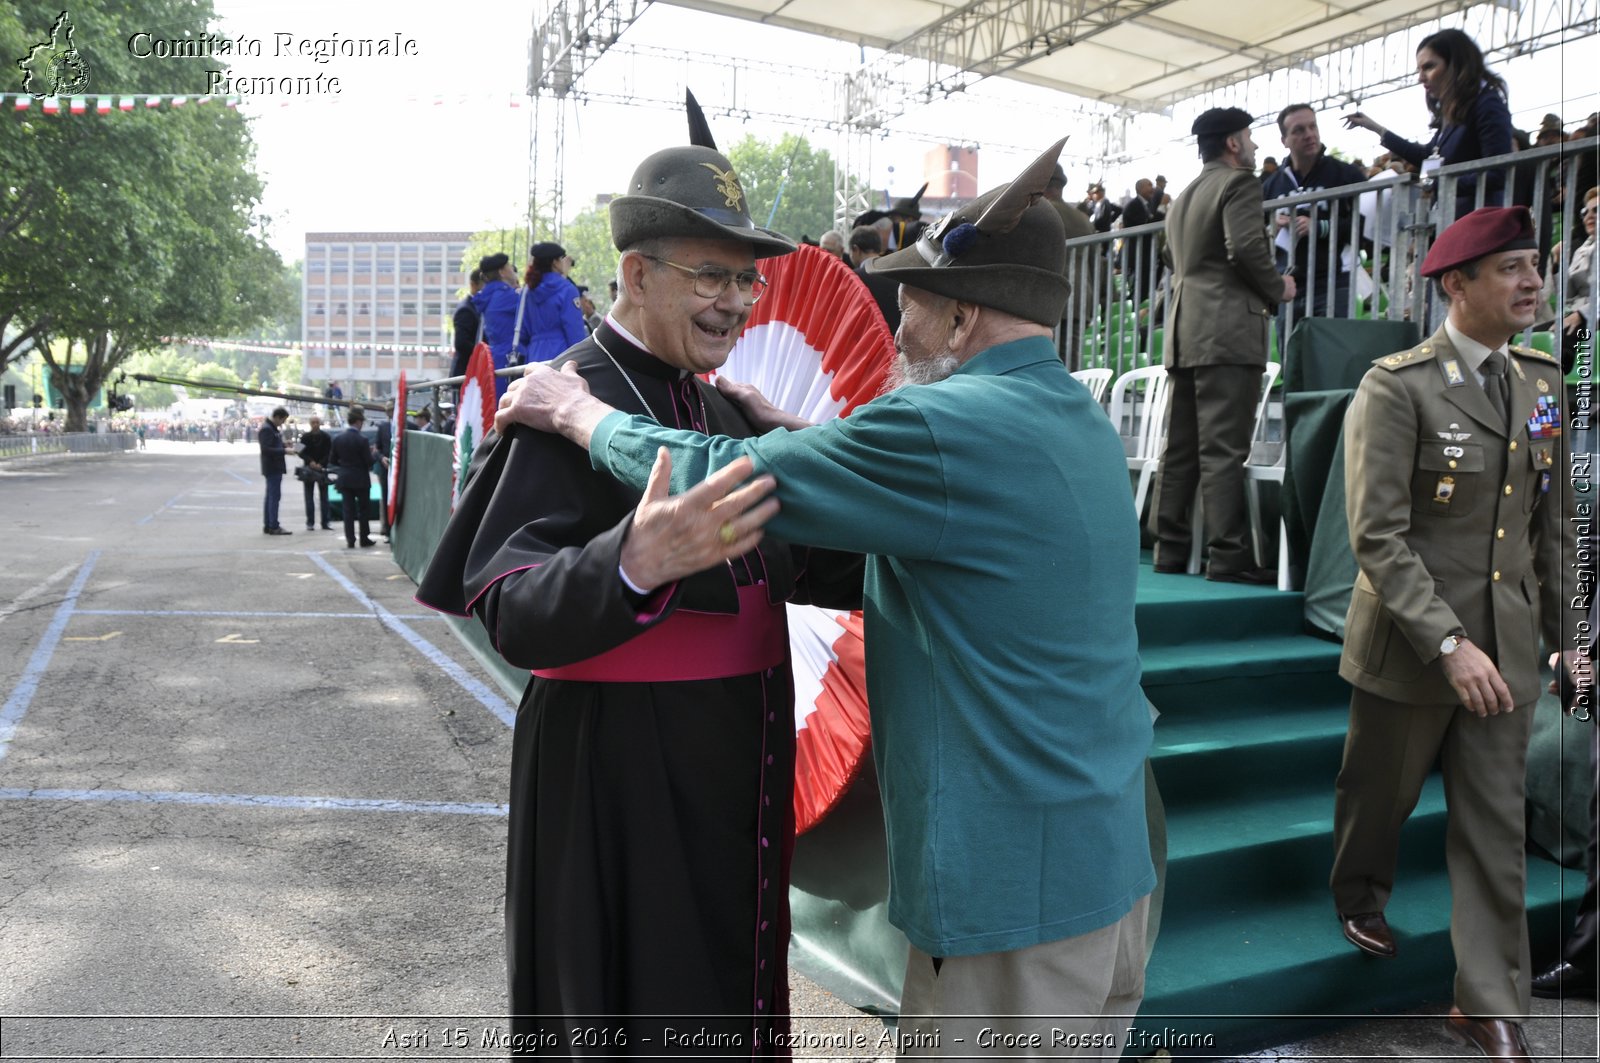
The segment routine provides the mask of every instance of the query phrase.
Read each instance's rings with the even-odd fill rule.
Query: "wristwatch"
[[[1454,634],[1446,636],[1442,641],[1439,648],[1439,652],[1441,656],[1448,656],[1456,652],[1462,643],[1466,641],[1464,637]]]

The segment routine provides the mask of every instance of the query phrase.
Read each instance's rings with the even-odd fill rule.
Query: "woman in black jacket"
[[[1488,69],[1478,46],[1461,30],[1445,29],[1424,38],[1417,50],[1418,82],[1424,87],[1427,104],[1432,115],[1433,136],[1426,144],[1404,139],[1358,111],[1344,117],[1347,128],[1364,128],[1379,134],[1384,148],[1418,168],[1435,152],[1446,166],[1510,153],[1512,149],[1512,128],[1505,81]],[[1441,227],[1477,207],[1477,175],[1458,177],[1454,217],[1441,219]],[[1484,173],[1484,206],[1501,206],[1504,198],[1505,170],[1497,169]]]

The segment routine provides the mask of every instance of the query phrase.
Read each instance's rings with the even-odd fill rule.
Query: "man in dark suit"
[[[1125,278],[1132,278],[1133,301],[1136,307],[1148,300],[1159,282],[1162,267],[1159,255],[1161,240],[1159,232],[1131,237],[1124,237],[1122,244],[1122,273]],[[1129,199],[1122,211],[1121,226],[1125,230],[1165,220],[1165,213],[1153,183],[1148,179],[1139,179],[1136,183],[1134,196]]]
[[[331,462],[342,499],[344,529],[348,548],[358,545],[354,526],[359,522],[361,547],[377,545],[370,537],[366,507],[370,493],[370,467],[377,456],[375,450],[362,431],[365,420],[364,412],[360,406],[351,409],[347,416],[346,429],[332,440]]]
[[[1378,359],[1363,379],[1345,420],[1347,506],[1352,548],[1358,565],[1339,673],[1353,685],[1348,736],[1336,788],[1334,864],[1330,884],[1345,937],[1371,956],[1393,957],[1397,946],[1383,913],[1393,888],[1400,829],[1436,759],[1441,765],[1448,810],[1446,857],[1452,900],[1451,935],[1458,966],[1447,1032],[1496,1060],[1527,1059],[1527,1045],[1518,1019],[1530,1012],[1530,957],[1525,910],[1525,775],[1533,711],[1542,690],[1540,637],[1551,652],[1576,644],[1563,639],[1579,618],[1567,611],[1562,581],[1576,545],[1567,510],[1569,468],[1562,433],[1562,375],[1552,356],[1510,345],[1509,338],[1530,326],[1541,305],[1537,247],[1529,211],[1519,207],[1476,210],[1441,233],[1421,267],[1450,304],[1447,323],[1416,348]]]
[[[1089,186],[1087,198],[1080,206],[1089,217],[1096,232],[1104,233],[1109,231],[1122,212],[1120,208],[1106,198],[1104,186],[1098,182]]]
[[[286,446],[280,430],[289,417],[286,407],[277,407],[258,431],[258,443],[260,451],[260,469],[266,481],[263,532],[270,535],[288,535],[293,533],[281,527],[279,519],[282,479],[286,472]]]
[[[1250,536],[1244,468],[1249,452],[1275,306],[1295,296],[1294,278],[1277,274],[1264,228],[1261,186],[1254,175],[1256,146],[1250,136],[1251,115],[1235,107],[1205,111],[1193,124],[1204,168],[1172,205],[1168,214],[1167,245],[1173,271],[1164,358],[1170,381],[1169,429],[1152,511],[1156,572],[1184,572],[1191,549],[1190,505],[1198,488],[1209,535],[1208,580],[1268,584],[1276,582],[1275,572],[1256,566]]]
[[[303,482],[306,517],[306,531],[314,530],[316,526],[315,500],[320,498],[321,526],[324,530],[331,530],[330,517],[328,507],[328,481],[325,475],[330,458],[332,439],[321,427],[321,418],[313,414],[309,419],[309,430],[301,435],[299,441],[299,455],[307,471]]]

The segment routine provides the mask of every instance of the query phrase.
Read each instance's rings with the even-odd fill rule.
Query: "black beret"
[[[498,274],[500,270],[510,263],[509,256],[503,252],[481,257],[479,265],[480,272],[485,275],[493,275]]]
[[[1209,109],[1196,118],[1191,129],[1192,135],[1227,135],[1249,128],[1255,120],[1248,112],[1236,107]]]
[[[558,259],[566,256],[566,250],[557,243],[550,241],[543,241],[532,245],[529,252],[530,258]]]

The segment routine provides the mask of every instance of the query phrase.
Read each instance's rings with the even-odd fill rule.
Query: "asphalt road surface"
[[[293,536],[262,535],[263,486],[253,445],[152,443],[147,453],[0,464],[0,1038],[0,1058],[495,1058],[505,1006],[501,923],[506,797],[513,707],[442,622],[410,599],[415,587],[382,547],[347,550],[341,531],[305,533],[300,484],[286,477],[281,519]],[[794,1009],[828,1058],[874,1059],[883,1026],[797,976]]]

